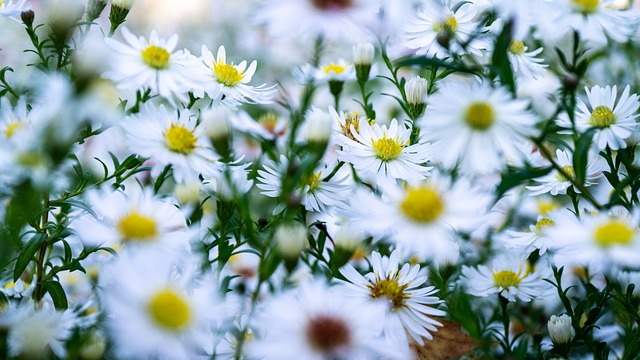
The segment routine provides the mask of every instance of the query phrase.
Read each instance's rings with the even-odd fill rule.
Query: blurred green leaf
[[[15,264],[13,275],[13,281],[15,281],[20,278],[20,277],[38,250],[43,241],[47,238],[47,234],[37,234],[33,236],[21,250]]]
[[[44,281],[43,285],[50,295],[54,303],[55,308],[59,310],[64,310],[68,308],[68,303],[66,295],[64,290],[62,286],[59,282],[55,281]]]
[[[588,157],[590,148],[592,143],[592,139],[597,129],[595,128],[591,128],[581,135],[576,144],[575,150],[573,154],[573,165],[577,182],[582,185],[583,185],[586,179],[586,171],[588,163]]]

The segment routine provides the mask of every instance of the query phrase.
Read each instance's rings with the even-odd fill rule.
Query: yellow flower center
[[[375,285],[369,285],[370,288],[371,298],[378,299],[382,297],[386,297],[392,305],[393,310],[399,309],[404,306],[405,302],[408,298],[408,296],[405,292],[405,290],[408,286],[408,284],[400,285],[397,279],[391,279],[388,278],[377,281]]]
[[[603,128],[607,128],[614,124],[616,120],[615,114],[606,106],[598,106],[593,110],[589,120],[589,124],[595,127]]]
[[[214,69],[214,75],[218,82],[226,86],[232,87],[241,82],[244,77],[244,75],[238,71],[236,67],[232,64],[227,64],[223,63],[217,64],[214,61],[213,65]]]
[[[12,121],[7,124],[7,125],[4,132],[6,138],[8,139],[12,137],[17,129],[19,129],[22,125],[22,123],[18,121]]]
[[[433,30],[436,32],[448,31],[453,33],[454,32],[458,29],[458,24],[456,18],[452,15],[450,15],[446,17],[441,21],[434,21],[433,24]]]
[[[495,120],[495,114],[493,109],[491,105],[487,103],[483,102],[473,102],[467,109],[464,116],[465,121],[473,130],[484,131],[491,127],[491,126]]]
[[[154,45],[149,46],[141,52],[143,61],[144,63],[154,69],[161,70],[167,68],[169,64],[170,55],[169,52],[162,48]]]
[[[435,220],[443,213],[445,204],[441,196],[434,188],[427,186],[408,189],[405,198],[400,204],[401,211],[410,219],[420,223],[429,223]]]
[[[519,285],[521,281],[520,274],[509,270],[502,270],[493,274],[493,279],[495,284],[505,289],[507,289],[510,287]]]
[[[192,152],[195,148],[197,139],[194,135],[192,131],[181,125],[173,125],[166,131],[165,136],[165,142],[167,147],[173,152],[182,154],[186,155]]]
[[[191,320],[192,315],[190,306],[186,299],[174,291],[169,289],[165,289],[158,292],[150,299],[147,305],[147,310],[153,321],[158,325],[167,330],[174,331],[179,331],[185,328]]]
[[[555,225],[556,223],[552,220],[544,217],[537,221],[536,225],[537,230],[541,230]]]
[[[311,192],[318,188],[318,187],[322,182],[321,175],[322,177],[322,171],[320,171],[316,173],[313,173],[310,177],[308,181],[309,189],[308,191]]]
[[[509,49],[510,52],[515,55],[521,55],[525,53],[525,46],[523,42],[519,40],[513,39],[510,44]]]
[[[343,73],[346,69],[346,66],[341,65],[332,63],[323,67],[323,72],[328,75],[332,74],[339,75]]]
[[[558,172],[556,176],[557,179],[561,181],[571,181],[569,180],[575,178],[575,171],[573,167],[574,166],[565,166],[561,168],[563,172],[569,175],[570,179],[563,175],[562,173]]]
[[[539,200],[537,204],[538,210],[540,214],[544,216],[548,215],[549,212],[555,209],[559,208],[558,204],[551,200]]]
[[[579,9],[582,13],[586,14],[590,14],[596,12],[599,4],[599,0],[572,0],[572,1]]]
[[[622,221],[614,220],[598,227],[594,234],[594,239],[597,244],[603,247],[609,247],[615,245],[628,245],[633,241],[635,229],[632,228]]]
[[[157,224],[153,218],[140,214],[134,210],[120,220],[117,225],[119,231],[125,239],[130,240],[147,241],[156,237],[158,233]]]
[[[404,141],[401,142],[397,136],[395,139],[388,138],[385,132],[383,137],[375,141],[371,139],[374,152],[377,158],[385,162],[397,159],[400,155],[402,151],[407,145]]]

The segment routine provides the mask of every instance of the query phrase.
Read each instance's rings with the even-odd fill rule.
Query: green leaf
[[[64,310],[68,308],[68,303],[66,295],[64,290],[62,286],[59,282],[55,281],[44,281],[43,285],[49,293],[54,303],[55,308],[59,310]]]
[[[496,199],[500,199],[506,192],[515,187],[521,184],[526,181],[543,176],[547,174],[551,171],[551,167],[547,168],[536,168],[519,170],[507,173],[502,178],[502,180],[496,191]]]
[[[439,67],[451,70],[458,72],[472,74],[478,74],[478,71],[467,67],[463,64],[455,61],[448,61],[434,57],[427,57],[422,56],[418,57],[413,57],[401,58],[397,63],[398,67],[415,65],[419,65],[425,68]]]
[[[586,177],[586,171],[588,162],[588,158],[589,150],[592,144],[592,139],[597,129],[595,128],[591,128],[581,135],[576,144],[575,150],[573,154],[573,165],[576,177],[576,181],[580,184],[584,184]]]
[[[21,250],[15,264],[13,276],[13,281],[17,281],[20,277],[38,250],[43,241],[47,238],[47,234],[37,234],[33,236]]]
[[[493,74],[499,76],[501,83],[509,89],[512,94],[515,94],[515,82],[508,55],[508,51],[512,40],[512,33],[513,21],[505,23],[503,30],[496,40],[494,51],[492,58],[492,66],[491,70]]]
[[[7,206],[5,221],[8,227],[9,233],[9,238],[19,245],[19,239],[20,231],[28,224],[34,223],[42,210],[41,205],[42,194],[38,192],[32,187],[30,183],[26,182],[16,187],[13,195]]]

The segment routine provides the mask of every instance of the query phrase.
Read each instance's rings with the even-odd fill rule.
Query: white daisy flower
[[[420,345],[424,344],[423,337],[431,341],[433,337],[430,332],[437,332],[436,326],[442,326],[442,324],[428,316],[444,316],[445,312],[431,307],[443,302],[437,297],[432,295],[438,291],[432,286],[425,286],[427,278],[420,270],[420,265],[404,264],[399,270],[399,251],[393,251],[389,257],[382,257],[379,253],[374,251],[371,255],[372,272],[362,276],[352,265],[348,264],[340,271],[348,282],[341,281],[345,295],[358,297],[365,301],[374,302],[382,301],[387,305],[383,329],[385,337],[397,344],[404,346],[409,344],[407,333]]]
[[[511,302],[515,302],[517,297],[520,301],[528,302],[545,295],[551,285],[543,280],[546,275],[544,268],[531,269],[529,264],[526,260],[522,260],[517,257],[505,255],[494,259],[491,266],[479,265],[477,269],[466,266],[462,267],[463,281],[466,283],[469,294],[481,297],[486,297],[496,293]]]
[[[247,69],[247,61],[243,61],[236,65],[232,63],[227,63],[225,46],[219,46],[216,58],[213,54],[207,47],[203,45],[201,51],[202,55],[197,62],[196,70],[191,76],[194,80],[199,82],[202,86],[194,88],[194,95],[197,97],[204,97],[205,92],[214,102],[222,101],[228,105],[234,106],[241,103],[253,103],[266,104],[271,102],[276,91],[275,86],[268,86],[265,84],[258,86],[249,85],[255,73],[257,66],[257,60],[253,60]]]
[[[434,175],[426,180],[405,186],[397,184],[381,184],[383,199],[359,188],[350,198],[350,206],[341,214],[347,222],[373,236],[377,239],[387,237],[401,250],[408,255],[415,255],[421,260],[445,261],[459,251],[453,237],[457,231],[470,232],[480,225],[487,210],[489,197],[472,188],[467,180],[461,179],[452,185],[447,179]]]
[[[578,265],[587,266],[594,269],[605,269],[612,270],[621,266],[640,268],[640,262],[637,255],[640,251],[640,214],[637,210],[631,213],[624,211],[618,211],[610,214],[602,213],[595,215],[587,215],[580,221],[566,221],[557,225],[550,233],[557,250],[555,260],[558,266],[565,265]]]
[[[541,47],[531,51],[529,49],[521,40],[513,39],[509,47],[507,52],[513,72],[518,76],[532,78],[536,79],[540,77],[544,74],[545,68],[549,65],[543,64],[544,60],[536,56],[542,54],[543,48]]]
[[[540,184],[538,185],[524,187],[530,191],[530,196],[536,196],[548,193],[554,196],[561,194],[566,194],[568,188],[572,187],[575,192],[580,193],[580,190],[576,188],[570,180],[557,170],[553,169],[550,173],[542,177],[532,180]],[[557,149],[556,152],[556,161],[563,171],[572,178],[575,178],[575,171],[573,165],[572,155],[570,151]],[[588,160],[586,172],[585,186],[592,186],[600,176],[601,166],[597,159],[590,156]]]
[[[258,22],[266,25],[267,32],[271,37],[286,38],[299,37],[303,42],[321,35],[330,40],[347,40],[351,42],[366,40],[370,35],[367,27],[376,24],[378,20],[379,0],[265,0],[257,15]]]
[[[348,168],[340,168],[330,179],[326,180],[329,175],[332,174],[337,164],[320,163],[308,179],[301,179],[301,183],[297,186],[295,191],[301,198],[300,203],[309,211],[324,212],[334,207],[342,207],[351,192],[353,185]],[[258,170],[258,183],[255,185],[262,190],[263,195],[274,198],[279,198],[281,193],[283,179],[286,174],[289,164],[289,159],[281,154],[279,163],[270,160],[265,163],[264,170]],[[274,210],[274,214],[280,213],[285,208],[285,204],[281,203]]]
[[[1,98],[0,107],[0,138],[4,140],[4,142],[10,142],[12,138],[15,140],[14,135],[19,132],[21,132],[29,127],[28,111],[26,99],[22,97],[19,99],[15,107],[11,105],[7,97]]]
[[[171,247],[187,247],[186,218],[171,201],[163,200],[154,195],[152,189],[141,189],[136,186],[128,186],[126,192],[105,190],[89,190],[86,194],[89,206],[95,214],[85,214],[71,223],[71,228],[85,246],[94,248],[103,246],[118,247],[123,244],[140,246],[158,244]]]
[[[147,41],[144,37],[137,38],[124,26],[121,32],[127,44],[108,38],[104,38],[107,45],[112,48],[114,52],[109,71],[105,72],[104,77],[108,78],[117,83],[118,88],[133,91],[149,88],[153,94],[158,94],[173,103],[174,96],[183,102],[188,100],[185,93],[198,86],[186,76],[190,70],[189,65],[194,61],[188,57],[192,56],[182,51],[175,51],[178,40],[177,33],[167,40],[161,39],[154,30]]]
[[[535,224],[529,226],[529,232],[507,230],[502,238],[505,248],[520,252],[523,259],[525,259],[533,252],[538,250],[540,255],[544,255],[548,249],[553,247],[553,243],[548,231],[555,227],[557,222],[562,222],[565,218],[567,214],[559,211],[554,211],[545,215],[539,215]]]
[[[259,313],[256,322],[260,331],[256,332],[257,338],[249,343],[247,351],[252,358],[290,360],[304,359],[309,360],[338,359],[406,359],[410,357],[409,350],[389,342],[378,335],[379,322],[384,310],[382,304],[366,305],[362,302],[331,291],[324,282],[316,280],[303,283],[298,289],[284,293],[270,300]]]
[[[190,182],[199,181],[199,174],[209,178],[217,173],[218,168],[215,162],[218,156],[212,149],[209,139],[205,136],[203,127],[197,125],[197,118],[186,109],[180,110],[176,113],[169,113],[162,104],[158,108],[148,103],[139,114],[132,115],[125,119],[121,125],[127,135],[127,145],[131,151],[141,156],[149,158],[152,164],[151,175],[155,177],[159,176],[166,166],[171,165],[173,172],[173,176],[177,182]]]
[[[639,116],[637,113],[640,106],[640,97],[635,94],[629,95],[630,89],[628,84],[620,97],[616,102],[617,94],[617,87],[614,85],[613,87],[607,86],[603,88],[596,85],[590,89],[586,88],[585,89],[589,103],[588,107],[582,99],[578,99],[576,118],[575,120],[577,129],[582,132],[591,127],[597,128],[593,138],[594,145],[599,150],[604,150],[607,146],[613,150],[623,149],[627,146],[625,140],[629,138],[639,128],[635,120]]]
[[[23,12],[31,9],[31,5],[28,0],[5,0],[0,2],[0,16],[13,17],[19,16]]]
[[[527,111],[528,101],[515,99],[503,88],[492,88],[488,82],[467,84],[459,82],[447,82],[429,99],[427,108],[420,125],[426,139],[432,142],[434,160],[441,162],[446,168],[453,168],[458,162],[463,172],[473,174],[495,172],[505,168],[505,155],[517,153],[518,143],[535,134],[536,118]]]
[[[343,162],[351,163],[360,175],[366,178],[378,179],[379,178],[411,180],[421,180],[429,174],[431,167],[424,165],[430,159],[429,145],[421,138],[416,144],[410,145],[411,129],[399,124],[394,118],[388,126],[375,124],[371,125],[367,122],[360,121],[358,130],[351,123],[351,137],[340,135],[343,145],[342,149],[339,153],[339,157]]]
[[[219,327],[226,317],[225,304],[217,297],[217,284],[211,277],[204,277],[198,281],[199,274],[196,270],[200,265],[196,259],[188,257],[177,264],[176,259],[153,252],[131,252],[120,256],[111,266],[105,268],[101,275],[101,286],[104,292],[108,326],[117,356],[123,358],[133,358],[164,357],[174,359],[191,359],[202,353],[213,340],[212,331]]]
[[[255,119],[245,112],[239,111],[232,115],[230,122],[235,130],[249,134],[262,139],[275,140],[281,139],[285,137],[288,129],[288,118],[274,112],[268,112]]]
[[[468,53],[478,55],[482,54],[481,50],[486,49],[488,44],[482,40],[477,38],[471,39],[471,34],[477,30],[479,24],[474,20],[477,14],[472,3],[466,3],[458,6],[448,1],[441,2],[434,0],[430,0],[424,3],[424,8],[417,12],[417,18],[405,26],[405,47],[417,50],[415,54],[441,58],[448,56],[450,52],[460,55]],[[438,38],[442,36],[451,36],[448,49],[441,45]],[[460,45],[470,41],[465,48]]]
[[[343,59],[341,59],[336,62],[332,62],[322,65],[318,68],[314,70],[313,76],[315,80],[320,82],[337,81],[342,82],[351,81],[356,79],[355,69],[353,64],[348,63]]]
[[[628,41],[638,22],[636,14],[631,10],[621,10],[614,6],[614,0],[561,0],[547,3],[547,7],[542,9],[546,16],[538,18],[538,37],[543,38],[548,37],[552,39],[557,39],[568,31],[573,30],[579,33],[581,39],[603,46],[607,44],[609,38],[616,42],[623,43]]]
[[[7,339],[8,353],[10,357],[39,358],[49,358],[51,353],[60,358],[64,358],[68,355],[65,343],[72,335],[73,329],[76,325],[76,316],[71,310],[57,311],[49,302],[43,302],[42,306],[36,307],[32,301],[25,301],[16,306],[10,306],[4,310],[0,319],[0,327],[8,327]]]

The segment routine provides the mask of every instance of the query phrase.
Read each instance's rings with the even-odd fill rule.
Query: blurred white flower
[[[571,179],[567,177],[554,168],[549,174],[532,180],[541,185],[526,186],[526,189],[530,191],[530,195],[535,196],[550,193],[551,195],[566,194],[567,189],[570,187],[579,194],[580,190],[573,186],[571,180],[575,178],[576,174],[573,165],[573,157],[569,150],[564,150],[556,149],[556,162]],[[586,171],[585,186],[590,186],[596,183],[596,181],[601,175],[601,162],[592,155],[589,156]]]

